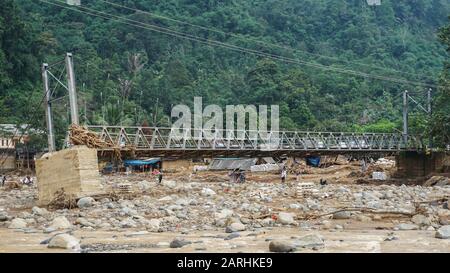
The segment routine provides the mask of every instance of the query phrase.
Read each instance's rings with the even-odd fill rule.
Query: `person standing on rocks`
[[[244,183],[246,178],[245,173],[245,171],[241,170],[239,175],[239,179],[240,183]]]
[[[230,178],[230,183],[236,183],[238,179],[237,180],[238,176],[238,172],[237,174],[238,169],[233,169],[235,170],[230,171],[228,175]]]
[[[364,157],[361,161],[361,172],[365,173],[367,171],[367,167],[365,158]]]
[[[162,170],[161,170],[158,175],[158,181],[160,185],[162,182],[163,177]]]
[[[161,171],[157,169],[153,170],[152,174],[156,176],[157,176],[158,180],[158,183],[161,184],[162,180],[162,171],[161,173],[162,169]]]
[[[4,186],[7,178],[6,179],[6,175],[4,175],[3,177],[2,175],[1,182],[2,188]]]
[[[287,171],[286,166],[283,166],[282,170],[281,171],[281,182],[284,183],[285,183],[287,175]]]

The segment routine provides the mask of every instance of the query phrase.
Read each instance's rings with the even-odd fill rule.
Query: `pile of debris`
[[[442,176],[432,176],[431,178],[426,181],[423,185],[424,186],[443,186],[450,185],[450,179],[446,177]]]
[[[384,158],[380,158],[373,164],[380,167],[384,169],[389,169],[395,167],[395,161],[390,159]]]
[[[121,150],[125,148],[130,151],[134,154],[134,147],[119,147],[113,143],[101,139],[101,137],[96,133],[89,130],[85,127],[76,124],[72,124],[69,129],[69,139],[71,144],[76,145],[83,145],[89,147],[87,148],[92,148],[96,149],[101,148],[113,148],[113,154],[117,161],[120,162],[122,161]]]
[[[82,126],[74,124],[72,124],[69,129],[70,133],[69,138],[70,136],[70,142],[75,145],[84,145],[88,147],[89,148],[113,148],[114,144],[103,140],[94,132],[90,131],[86,128]]]
[[[285,166],[286,166],[289,173],[294,174],[308,174],[312,173],[310,169],[311,169],[311,167],[306,165],[306,164],[305,160],[301,160],[294,158],[290,158],[285,162]]]

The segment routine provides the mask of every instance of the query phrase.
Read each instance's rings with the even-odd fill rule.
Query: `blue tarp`
[[[320,163],[320,157],[314,156],[310,156],[306,158],[307,164],[308,165],[316,167],[318,167]]]
[[[125,167],[130,166],[138,166],[153,165],[161,161],[160,159],[153,159],[149,160],[126,160],[124,161],[124,165]]]

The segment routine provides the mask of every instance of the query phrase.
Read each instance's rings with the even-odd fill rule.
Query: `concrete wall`
[[[192,160],[185,159],[171,160],[164,160],[163,158],[162,163],[162,167],[163,171],[175,172],[177,171],[186,170],[191,168],[195,165],[192,161]]]
[[[0,162],[0,171],[5,171],[14,170],[16,167],[16,162],[15,155],[9,155],[5,158],[7,159],[3,158],[2,158]],[[4,159],[4,163],[3,161]]]
[[[76,146],[71,148],[52,153],[46,154],[36,161],[36,168],[37,182],[39,194],[39,203],[45,205],[53,200],[55,192],[63,188],[66,193],[70,194],[74,194],[77,198],[102,193],[98,168],[97,150],[88,148],[84,146]]]
[[[396,160],[397,172],[394,177],[409,177],[411,178],[427,176],[431,173],[438,172],[444,172],[448,167],[448,163],[450,160],[448,159],[449,155],[442,152],[441,153],[421,154],[414,152],[403,152],[396,156]]]

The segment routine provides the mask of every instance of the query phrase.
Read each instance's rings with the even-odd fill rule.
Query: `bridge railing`
[[[408,135],[407,140],[400,134],[378,133],[325,132],[286,131],[266,132],[247,130],[203,129],[181,129],[150,127],[88,126],[89,130],[96,132],[102,139],[119,147],[133,147],[137,149],[160,150],[273,150],[339,150],[348,151],[352,150],[383,151],[418,150],[422,149],[422,142],[420,138],[413,135]]]

